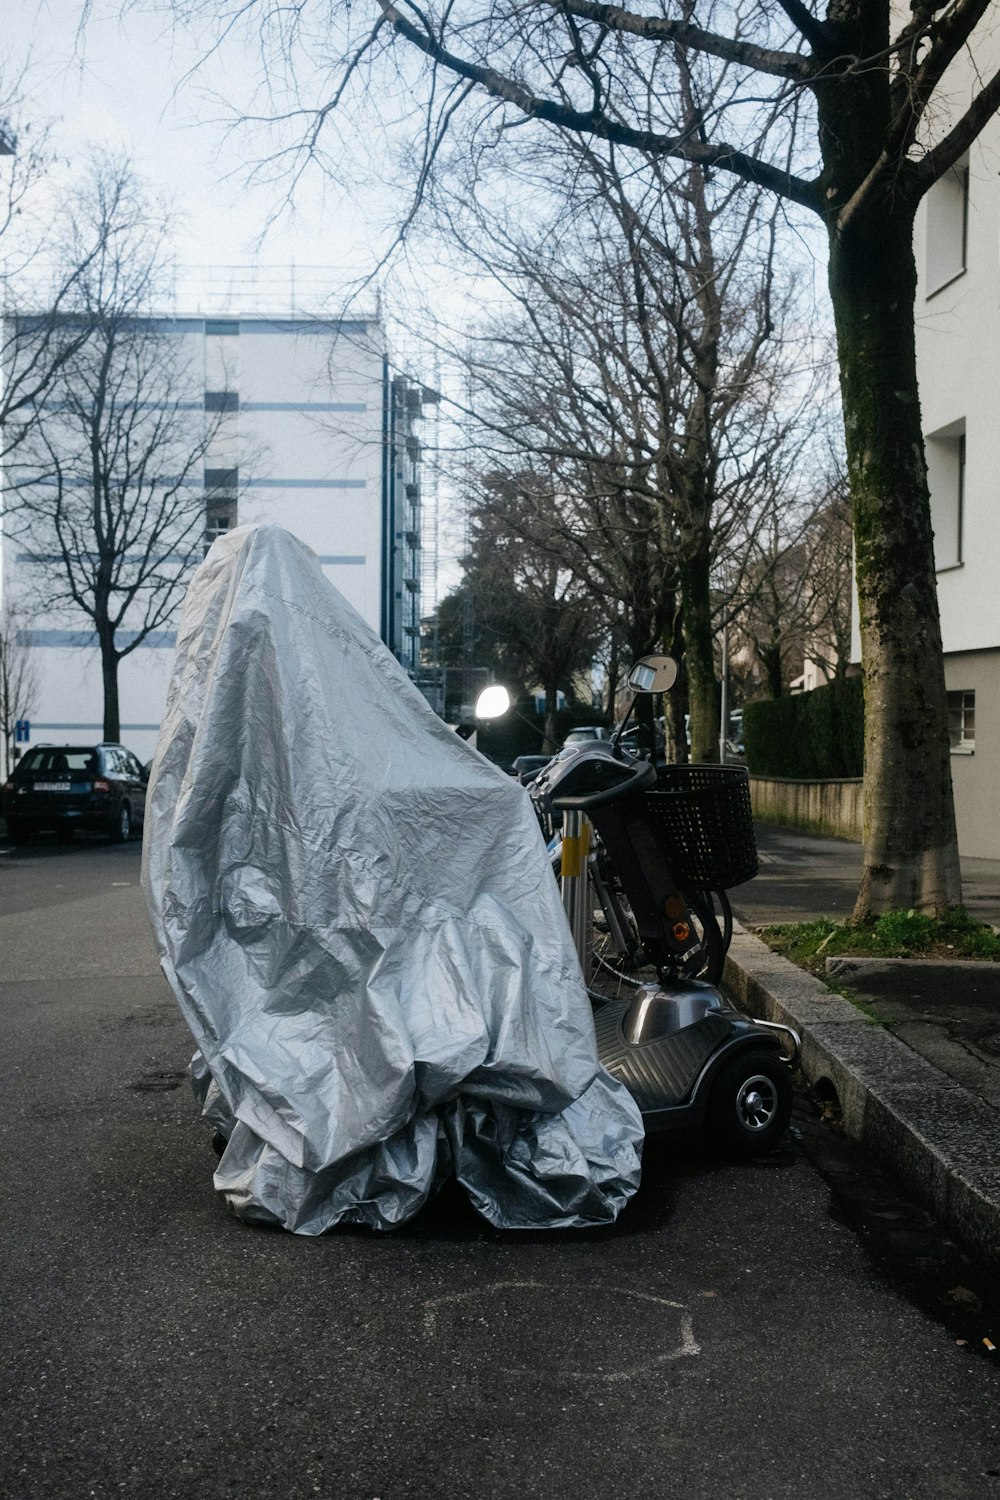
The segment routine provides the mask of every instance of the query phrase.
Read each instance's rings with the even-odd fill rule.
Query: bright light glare
[[[487,719],[496,718],[506,713],[510,705],[510,698],[507,689],[499,684],[494,684],[485,688],[478,697],[475,708],[476,718]]]

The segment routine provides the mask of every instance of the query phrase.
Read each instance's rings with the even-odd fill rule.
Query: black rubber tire
[[[740,1157],[758,1155],[773,1149],[790,1122],[793,1090],[789,1069],[774,1052],[755,1047],[739,1053],[723,1066],[713,1084],[707,1111],[707,1124],[717,1143],[731,1156]]]
[[[13,845],[18,846],[25,844],[30,840],[31,834],[24,826],[9,819],[7,821],[7,841]]]
[[[130,838],[132,826],[130,809],[127,803],[123,803],[119,809],[116,817],[116,821],[109,833],[110,842],[116,844],[126,842]]]
[[[605,871],[605,889],[603,902],[592,880],[589,886],[589,900],[594,916],[591,953],[591,970],[588,981],[602,996],[620,1001],[630,1001],[636,988],[643,982],[652,982],[655,976],[652,971],[643,972],[638,960],[641,955],[641,946],[630,905],[623,891],[619,889],[610,871]],[[621,952],[613,938],[604,901],[608,904],[629,946],[629,951]]]

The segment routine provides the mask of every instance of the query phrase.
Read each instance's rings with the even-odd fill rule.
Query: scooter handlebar
[[[556,810],[586,812],[609,804],[653,785],[656,780],[656,768],[650,761],[640,760],[631,763],[617,760],[613,763],[618,774],[612,784],[599,785],[599,777],[595,776],[590,788],[574,789],[573,783],[585,780],[587,776],[573,775],[574,771],[584,772],[584,767],[573,767],[571,772],[565,776],[566,788],[563,792],[555,785],[548,794],[549,805]]]

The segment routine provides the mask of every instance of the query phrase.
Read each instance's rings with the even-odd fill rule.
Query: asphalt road
[[[991,1330],[980,1277],[922,1214],[873,1177],[825,1127],[800,1113],[798,1135],[767,1161],[739,1166],[719,1161],[692,1139],[648,1149],[642,1190],[614,1228],[591,1233],[501,1234],[477,1219],[460,1197],[446,1192],[414,1225],[390,1235],[341,1231],[316,1240],[240,1225],[213,1192],[211,1143],[183,1076],[192,1046],[157,967],[138,887],[139,850],[91,844],[0,855],[0,1071],[4,1149],[0,1158],[0,1495],[5,1500],[126,1496],[256,1500],[541,1497],[721,1500],[1000,1496],[1000,1373],[979,1336]]]

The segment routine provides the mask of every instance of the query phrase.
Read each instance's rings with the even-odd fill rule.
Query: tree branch
[[[830,44],[830,35],[826,26],[808,10],[801,0],[779,0],[782,9],[803,37],[815,51],[822,54]]]
[[[511,104],[529,118],[582,134],[589,134],[652,156],[667,156],[732,173],[743,180],[766,188],[819,214],[823,209],[818,184],[798,177],[729,144],[710,145],[690,138],[687,134],[665,135],[657,131],[637,129],[608,119],[605,115],[580,111],[556,101],[537,96],[515,80],[450,51],[436,36],[415,26],[388,0],[377,0],[394,30],[431,60],[482,88],[493,97]]]
[[[1000,70],[998,70],[973,101],[969,108],[947,135],[918,162],[909,165],[908,174],[919,196],[926,192],[938,179],[962,157],[990,119],[1000,108]]]
[[[757,71],[791,80],[806,81],[813,76],[814,69],[810,59],[797,53],[771,49],[705,30],[686,21],[648,15],[639,15],[620,6],[603,3],[599,0],[544,0],[555,8],[595,23],[613,32],[634,35],[649,40],[674,43]],[[788,5],[804,11],[796,0],[788,0]]]

